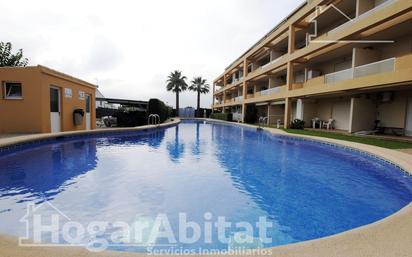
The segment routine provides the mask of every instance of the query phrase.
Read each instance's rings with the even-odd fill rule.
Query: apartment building
[[[335,129],[351,132],[370,131],[378,127],[389,133],[393,132],[412,136],[412,0],[309,0],[304,3],[234,62],[213,83],[213,110],[233,113],[233,120],[244,121],[249,116],[266,117],[265,122],[272,124],[281,124],[287,128],[293,119],[303,119],[307,127],[318,127],[331,121]]]

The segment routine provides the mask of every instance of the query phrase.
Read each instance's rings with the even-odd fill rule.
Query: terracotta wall
[[[3,85],[0,95],[0,133],[47,133],[51,131],[50,116],[50,86],[61,88],[61,131],[82,130],[86,128],[85,117],[81,126],[74,126],[72,113],[75,108],[85,109],[87,101],[79,99],[79,90],[91,95],[91,129],[95,129],[95,89],[92,84],[85,83],[63,74],[58,73],[41,66],[36,67],[16,68],[0,68],[0,82],[6,81],[21,82],[22,86],[23,99],[15,100],[4,99],[3,92]],[[72,98],[66,98],[64,94],[64,88],[72,88]]]
[[[40,82],[39,69],[36,67],[22,69],[18,68],[14,69],[10,68],[0,68],[0,75],[1,88],[0,93],[0,133],[38,133],[43,131],[43,127],[42,104],[43,101],[47,101],[42,93],[40,89]],[[22,82],[22,91],[23,99],[5,99],[4,94],[3,83],[7,81],[10,82]]]
[[[68,80],[57,77],[47,73],[42,73],[41,80],[43,94],[49,99],[49,94],[50,86],[52,86],[60,89],[61,95],[61,118],[62,122],[61,125],[62,131],[82,130],[86,129],[86,121],[84,116],[83,120],[83,124],[79,126],[75,126],[73,122],[73,110],[78,108],[86,110],[86,99],[81,100],[79,97],[79,91],[82,91],[92,96],[91,105],[91,119],[92,129],[96,128],[95,127],[95,111],[96,107],[95,96],[95,89],[90,87],[81,85]],[[43,112],[48,114],[50,111],[49,100],[44,101],[42,108]],[[64,91],[66,87],[72,89],[72,98],[65,97]],[[50,132],[50,122],[46,122],[44,127],[45,131]]]

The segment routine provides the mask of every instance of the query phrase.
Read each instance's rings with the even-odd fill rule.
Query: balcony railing
[[[265,90],[260,91],[260,96],[265,96],[274,94],[282,92],[281,91],[282,87],[276,87],[272,88]]]
[[[390,72],[395,71],[395,65],[396,57],[388,59],[360,66],[325,75],[325,83],[327,84],[334,83],[339,81],[348,80],[355,78],[367,76],[375,74]]]
[[[241,78],[235,78],[232,83],[233,84],[237,84],[235,83],[239,82],[243,81],[244,77],[239,77]]]
[[[360,15],[356,18],[357,20],[369,16],[375,12],[384,8],[393,3],[397,1],[398,0],[388,0],[384,2]]]
[[[352,79],[353,77],[353,70],[351,67],[350,69],[344,70],[337,72],[332,73],[325,75],[325,82],[326,84],[333,83],[340,81]]]
[[[239,102],[243,101],[243,96],[239,96],[234,98],[234,102]]]
[[[359,20],[369,16],[375,12],[381,9],[382,9],[396,1],[398,0],[386,0],[388,1],[384,2],[368,11],[351,20],[349,20],[345,23],[344,23],[326,33],[328,34],[332,34],[337,32],[341,30],[350,26]]]
[[[396,58],[393,58],[389,59],[361,66],[355,67],[354,72],[354,78],[361,77],[380,73],[391,72],[395,71],[395,62]]]
[[[281,56],[271,61],[264,65],[259,67],[259,69],[264,69],[270,65],[274,63],[280,61],[278,60],[282,59],[283,56]]]

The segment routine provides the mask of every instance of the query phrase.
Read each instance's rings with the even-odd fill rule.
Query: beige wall
[[[327,121],[331,118],[335,120],[335,125],[337,129],[349,130],[350,104],[350,98],[331,98],[329,99],[319,99],[315,101],[305,101],[303,109],[303,118],[305,122],[305,127],[312,127],[312,118],[319,118],[320,120]],[[295,115],[296,109],[296,104],[294,104],[292,113]]]
[[[314,102],[304,101],[303,106],[303,119],[305,122],[305,127],[312,127],[312,119],[316,117],[317,117],[317,107],[316,102]]]
[[[360,131],[369,131],[374,129],[376,117],[376,104],[374,100],[365,98],[352,98],[351,102],[351,106],[350,125],[349,132],[352,133]]]
[[[383,45],[382,50],[381,48],[382,54],[382,59],[386,59],[394,57],[397,57],[405,55],[412,53],[412,37],[411,35],[407,35],[407,36],[399,38],[395,40],[395,44]]]
[[[374,8],[375,4],[375,0],[357,0],[357,15],[360,15],[364,13],[373,8]]]
[[[354,48],[354,67],[362,66],[363,65],[373,63],[379,61],[381,58],[381,52],[375,49],[374,49]]]
[[[283,123],[284,119],[285,107],[282,103],[282,105],[271,105],[269,106],[270,110],[270,114],[269,123],[272,124],[276,124],[278,119],[280,119]]]
[[[401,92],[395,92],[393,101],[385,103],[378,103],[378,120],[381,121],[380,125],[384,127],[404,128],[405,126],[406,111],[407,107],[407,102],[408,94]]]

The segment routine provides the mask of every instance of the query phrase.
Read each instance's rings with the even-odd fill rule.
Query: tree
[[[191,91],[197,92],[197,114],[200,115],[200,94],[205,94],[209,93],[209,86],[207,83],[206,79],[204,79],[201,77],[196,77],[191,81],[191,85],[189,88],[190,92]]]
[[[10,42],[4,43],[5,42],[0,42],[0,67],[24,67],[28,64],[28,60],[27,58],[23,58],[23,53],[22,49],[19,49],[16,54],[12,54],[12,45]]]
[[[177,114],[179,117],[179,93],[185,91],[188,87],[186,80],[187,78],[184,76],[182,76],[182,72],[177,70],[175,71],[170,73],[167,80],[167,86],[166,84],[167,91],[171,91],[175,93],[176,95],[176,108]]]

